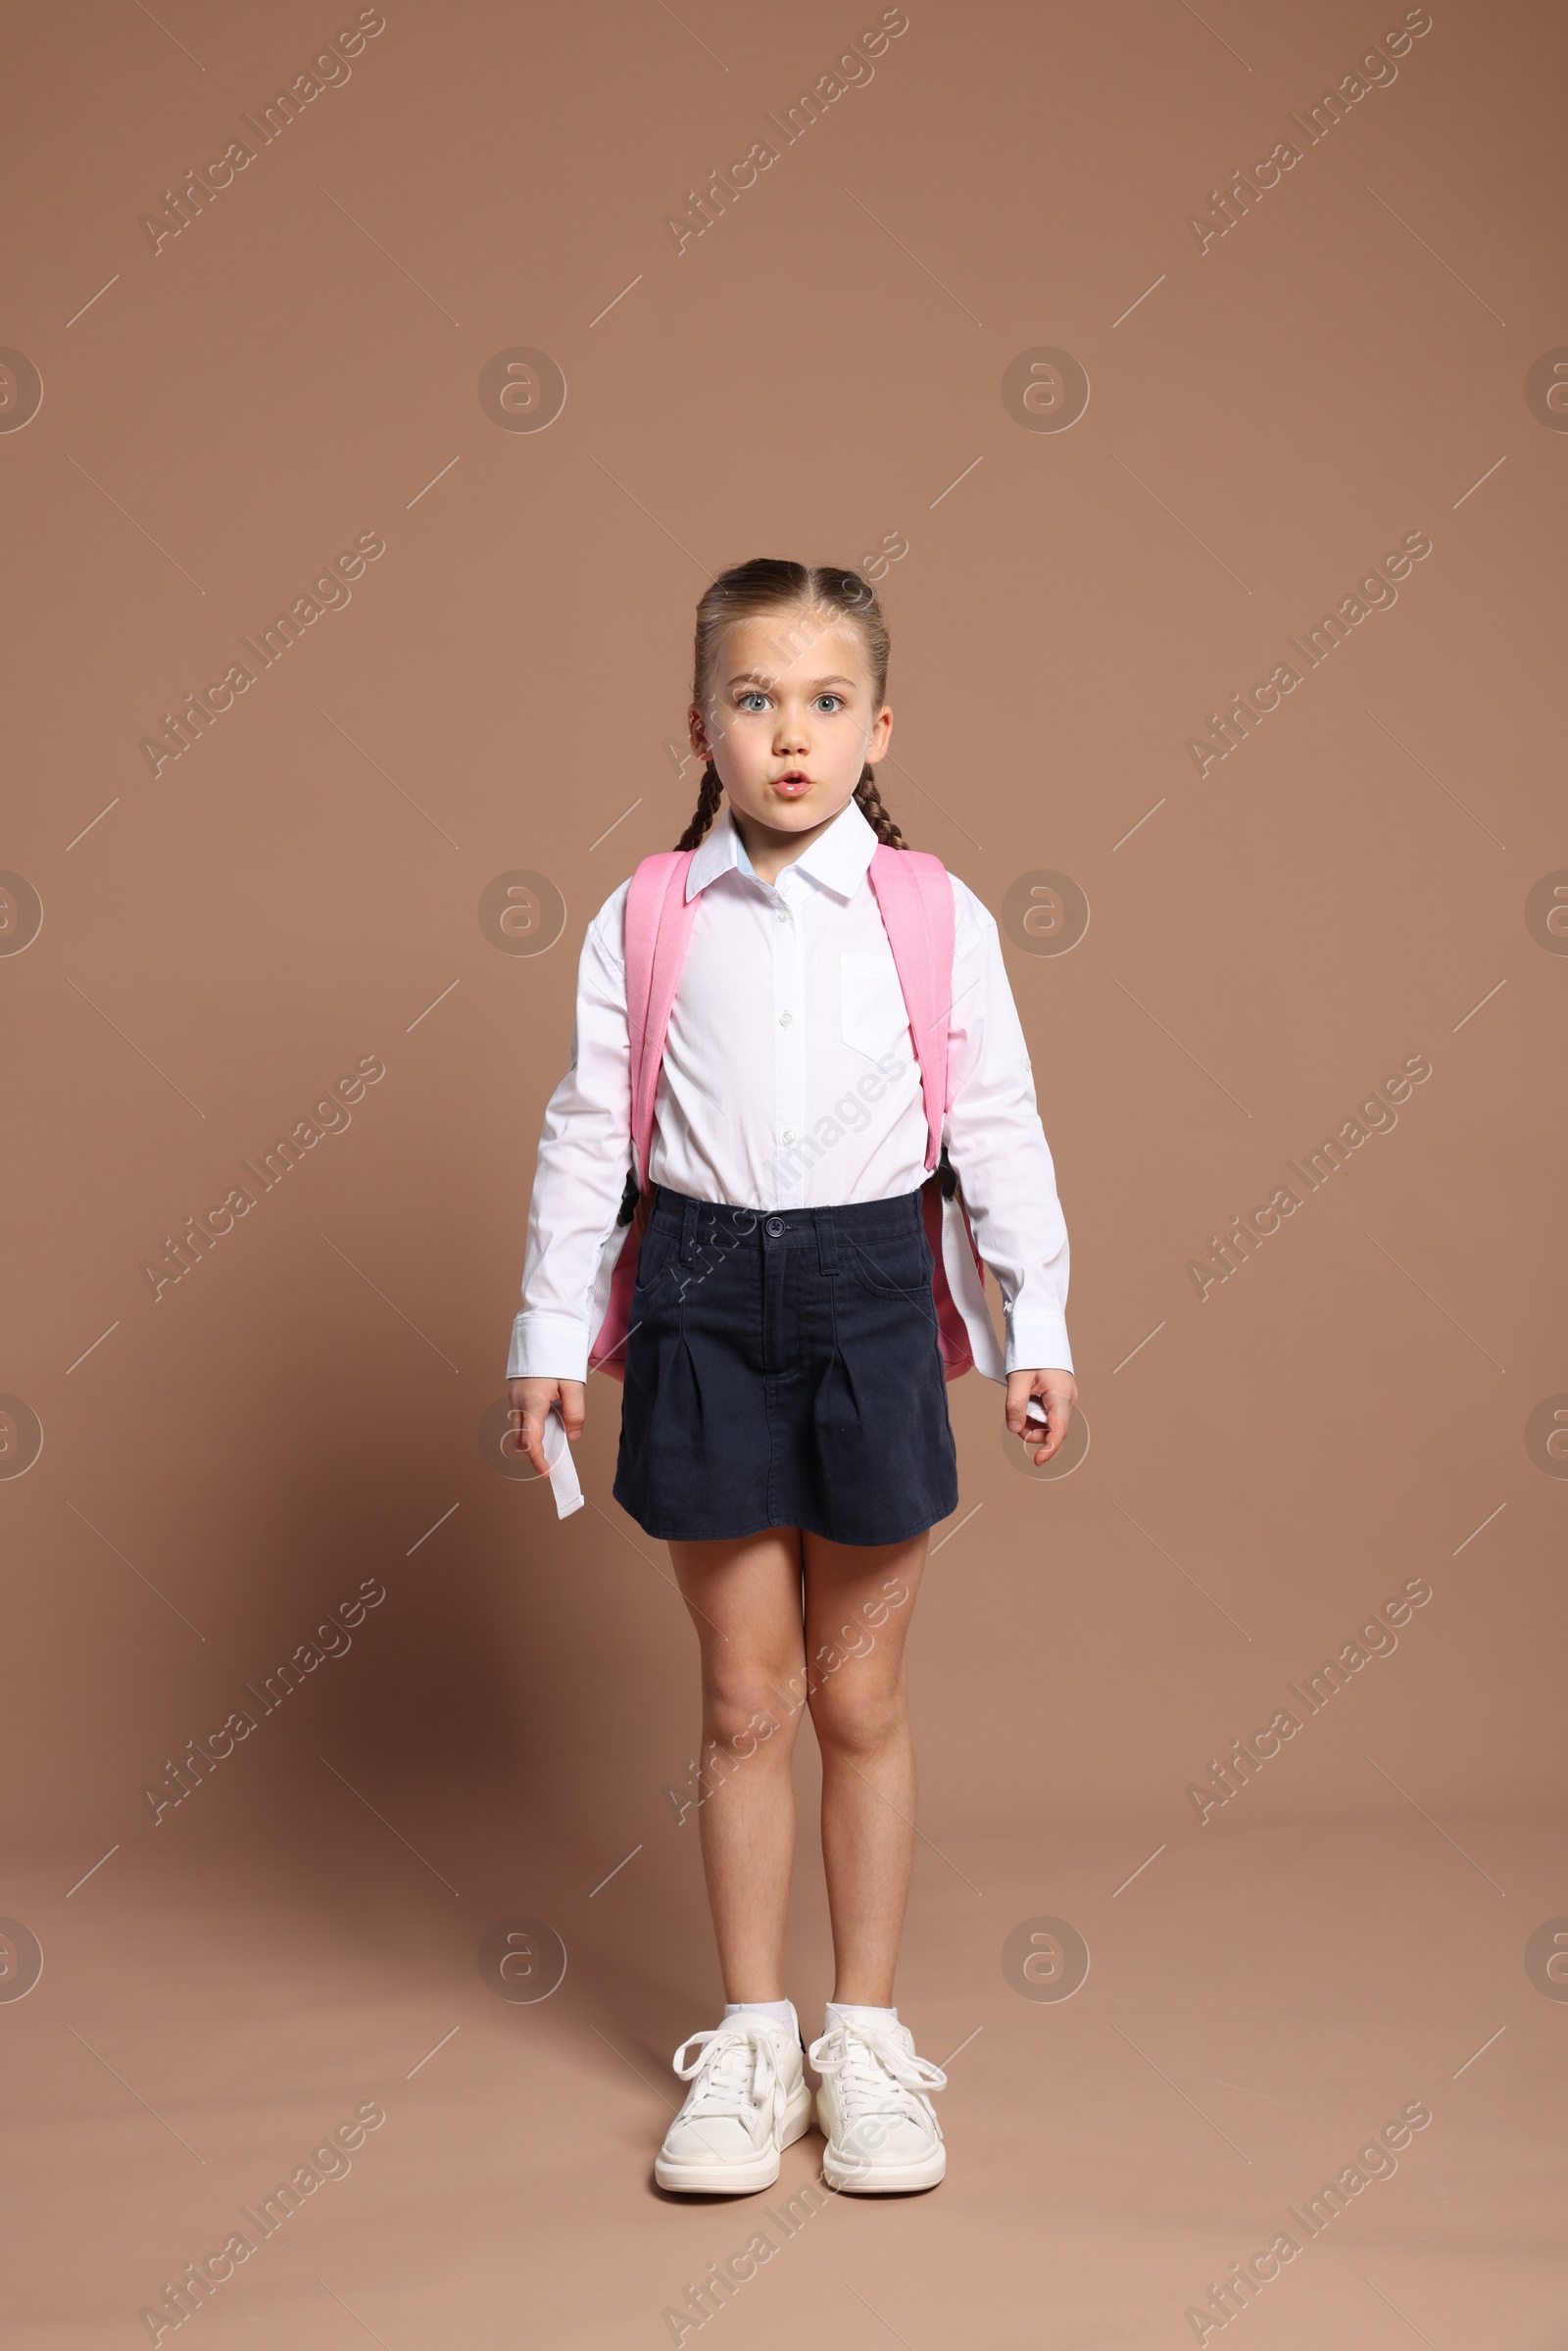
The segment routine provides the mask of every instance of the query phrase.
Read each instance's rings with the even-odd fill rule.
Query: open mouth
[[[774,780],[773,789],[788,796],[797,796],[810,787],[810,779],[802,771],[791,771]]]

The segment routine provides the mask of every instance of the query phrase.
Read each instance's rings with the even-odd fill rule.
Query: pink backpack
[[[920,1070],[929,1136],[921,1211],[933,1256],[933,1294],[944,1373],[949,1381],[977,1366],[990,1378],[1003,1379],[1002,1356],[984,1298],[983,1267],[960,1198],[947,1197],[938,1166],[948,1101],[948,1037],[955,941],[955,916],[950,877],[937,856],[878,846],[870,861],[869,878],[889,937]],[[635,1210],[617,1251],[612,1235],[595,1291],[604,1316],[589,1353],[589,1367],[624,1381],[623,1351],[640,1246],[653,1200],[648,1174],[657,1085],[673,1003],[702,897],[684,893],[693,851],[659,852],[640,862],[630,884],[625,912],[625,971],[630,1047],[632,1172],[640,1189]]]

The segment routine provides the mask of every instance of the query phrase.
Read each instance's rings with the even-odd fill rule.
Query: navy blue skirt
[[[917,1191],[881,1201],[765,1212],[701,1201],[659,1185],[641,1245],[631,1308],[614,1497],[650,1536],[666,1541],[736,1539],[775,1527],[795,1527],[846,1544],[874,1545],[906,1541],[956,1510],[957,1474],[931,1286],[933,1264]]]

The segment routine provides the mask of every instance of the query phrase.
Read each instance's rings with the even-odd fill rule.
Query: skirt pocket
[[[650,1222],[641,1239],[635,1276],[634,1296],[641,1297],[659,1282],[676,1251],[679,1236],[662,1226]]]
[[[917,1224],[911,1230],[866,1240],[842,1239],[841,1257],[860,1287],[876,1298],[911,1303],[923,1303],[934,1323],[935,1309],[932,1294],[934,1259],[922,1227]]]

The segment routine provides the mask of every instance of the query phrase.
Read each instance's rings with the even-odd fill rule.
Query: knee
[[[906,1721],[906,1695],[902,1678],[894,1685],[842,1669],[815,1682],[810,1700],[810,1711],[820,1746],[851,1757],[875,1756],[904,1732]]]
[[[755,1672],[731,1672],[717,1676],[707,1694],[705,1731],[708,1739],[734,1753],[752,1753],[768,1744],[786,1750],[794,1741],[806,1693],[804,1670],[772,1677]]]

